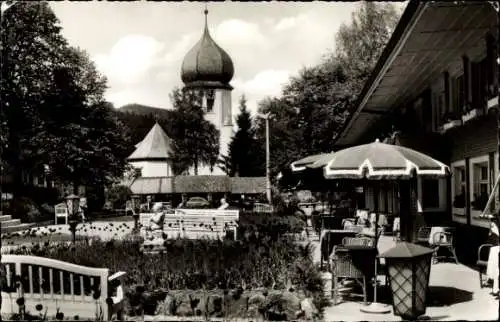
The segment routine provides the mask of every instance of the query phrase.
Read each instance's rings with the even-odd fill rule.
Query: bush
[[[122,185],[118,185],[111,187],[106,193],[106,200],[112,205],[113,209],[121,209],[125,208],[126,201],[129,199],[132,193],[129,187]]]
[[[303,228],[303,221],[293,216],[272,216],[261,214],[244,213],[240,216],[239,229],[239,240],[192,240],[178,239],[166,240],[165,244],[166,252],[158,255],[145,255],[140,252],[141,240],[132,240],[94,241],[90,246],[79,242],[72,251],[72,246],[64,244],[48,245],[16,250],[10,253],[27,254],[51,258],[91,267],[105,267],[113,271],[126,271],[124,291],[128,301],[128,313],[137,314],[155,311],[159,305],[172,290],[200,290],[218,292],[224,291],[224,304],[226,295],[232,298],[231,303],[239,303],[243,292],[266,289],[272,292],[295,292],[311,298],[320,310],[322,295],[322,282],[319,269],[313,262],[311,245],[300,245],[283,235],[290,232],[297,232]],[[179,311],[190,311],[191,307],[184,308],[180,302],[174,305],[180,304]],[[198,314],[197,307],[190,314]],[[233,312],[235,316],[241,313]]]
[[[288,233],[301,233],[305,227],[305,221],[300,216],[290,215],[279,216],[270,214],[249,212],[240,213],[239,222],[238,234],[242,236],[247,233],[259,232],[259,235],[262,234],[273,237],[273,238]]]
[[[15,219],[20,219],[23,223],[42,221],[43,219],[37,205],[30,199],[26,197],[21,197],[19,198],[15,198],[10,201],[7,207],[6,206],[3,213],[10,215]]]

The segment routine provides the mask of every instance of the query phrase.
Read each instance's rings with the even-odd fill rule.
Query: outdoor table
[[[432,228],[431,226],[431,231],[429,237],[429,245],[435,245],[436,243],[434,240],[435,233],[448,232],[450,228],[449,227],[433,226]],[[444,241],[445,243],[445,240]]]
[[[356,231],[337,229],[326,229],[321,232],[321,236],[320,240],[321,244],[321,252],[323,261],[327,261],[332,251],[334,246],[342,244],[343,238],[348,237],[354,237],[358,234]]]
[[[498,281],[499,270],[498,269],[498,256],[500,248],[500,246],[495,246],[490,248],[488,261],[487,266],[486,275],[491,279],[494,281],[493,290],[493,292],[497,292],[499,290]]]

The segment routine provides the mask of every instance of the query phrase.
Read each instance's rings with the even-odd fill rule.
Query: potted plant
[[[462,122],[461,116],[454,112],[448,112],[443,115],[443,122],[442,129],[440,129],[444,132],[454,127],[459,126],[463,123]]]
[[[487,106],[488,110],[491,108],[497,107],[498,105],[498,86],[495,84],[490,84],[487,89]]]
[[[462,115],[462,121],[465,123],[483,114],[483,109],[481,108],[474,108],[470,102],[467,102],[464,111],[464,115]]]

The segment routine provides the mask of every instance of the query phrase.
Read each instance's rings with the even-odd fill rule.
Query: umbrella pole
[[[392,312],[389,305],[377,302],[377,295],[378,273],[378,253],[375,259],[374,280],[374,299],[372,303],[366,306],[361,308],[360,311],[365,313],[380,314],[384,314]],[[378,232],[379,210],[379,196],[380,190],[379,183],[377,180],[374,186],[374,200],[375,222],[375,246],[377,249],[378,241]]]

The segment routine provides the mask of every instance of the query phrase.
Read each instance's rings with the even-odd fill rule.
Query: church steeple
[[[181,71],[181,78],[186,87],[195,88],[220,88],[233,89],[229,83],[234,75],[234,68],[233,63],[229,55],[219,46],[215,43],[210,34],[208,26],[208,10],[205,6],[204,15],[205,24],[203,33],[201,38],[187,54],[183,61]]]

